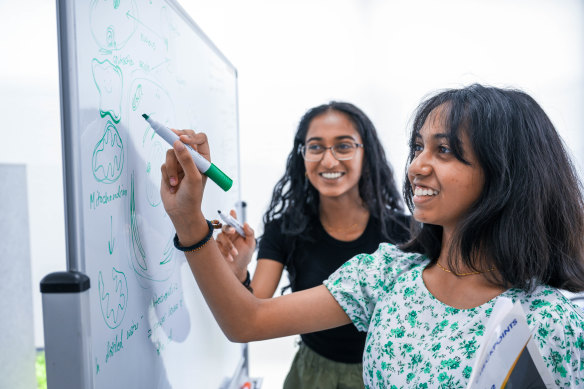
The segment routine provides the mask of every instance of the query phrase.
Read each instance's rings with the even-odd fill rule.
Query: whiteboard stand
[[[89,277],[79,272],[73,271],[51,273],[42,279],[40,285],[42,297],[47,385],[48,389],[93,389],[93,377],[91,363],[91,329],[89,305],[89,290],[90,286]]]
[[[240,375],[239,382],[241,383],[247,381],[249,377],[249,347],[247,343],[243,347],[243,362],[241,370],[242,372]],[[239,220],[243,222],[243,223],[247,222],[247,217],[246,211],[247,203],[244,201],[239,201],[236,205],[239,217]]]

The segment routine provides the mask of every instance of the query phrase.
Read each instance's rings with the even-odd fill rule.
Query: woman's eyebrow
[[[335,137],[336,140],[350,139],[354,141],[355,141],[355,138],[353,136],[349,135],[343,135]]]
[[[433,137],[435,139],[448,139],[448,134],[444,133],[436,133],[438,134],[434,134]]]
[[[449,138],[448,134],[444,133],[437,133],[432,135],[432,139],[447,139]],[[416,132],[414,135],[414,139],[423,139],[422,134],[421,136],[420,132]]]
[[[350,139],[354,141],[355,141],[355,138],[353,136],[349,135],[343,135],[333,138],[336,140]],[[324,139],[320,137],[312,137],[304,141],[307,143],[313,141],[321,141]]]

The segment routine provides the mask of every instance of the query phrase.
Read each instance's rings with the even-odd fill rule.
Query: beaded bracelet
[[[242,283],[244,287],[250,291],[253,295],[253,289],[250,284],[251,284],[251,277],[249,271],[247,271],[246,278]]]
[[[195,244],[191,246],[185,247],[180,245],[178,237],[176,233],[173,241],[175,248],[181,251],[186,252],[190,252],[198,250],[202,248],[209,242],[213,235],[214,227],[211,221],[205,219],[208,225],[209,229],[208,233],[202,240]]]

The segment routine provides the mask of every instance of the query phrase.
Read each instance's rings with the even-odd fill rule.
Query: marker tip
[[[149,119],[149,116],[146,114],[142,114],[142,117],[145,119]]]

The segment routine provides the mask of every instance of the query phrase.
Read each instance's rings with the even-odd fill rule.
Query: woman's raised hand
[[[246,237],[244,238],[232,227],[225,224],[222,228],[222,232],[216,236],[216,241],[220,251],[229,266],[233,272],[240,281],[244,281],[247,275],[247,267],[250,262],[256,246],[254,232],[252,228],[246,223],[243,226]],[[237,218],[236,210],[230,210],[230,216]]]
[[[165,163],[161,167],[162,178],[161,183],[161,197],[166,211],[175,227],[181,245],[186,246],[194,244],[207,234],[208,227],[201,209],[202,198],[206,177],[199,172],[190,153],[183,143],[187,143],[210,161],[210,152],[206,135],[202,133],[196,133],[192,130],[172,130],[181,138],[173,144],[173,148],[167,151]]]

